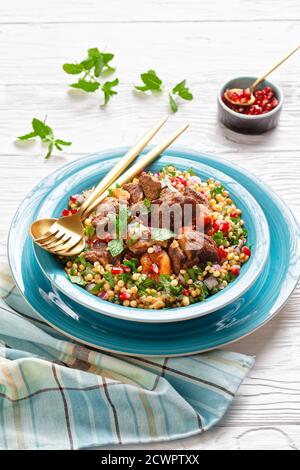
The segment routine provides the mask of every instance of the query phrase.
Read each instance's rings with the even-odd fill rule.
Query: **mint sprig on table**
[[[141,79],[144,85],[136,86],[135,85],[135,89],[142,92],[152,91],[153,92],[159,92],[163,91],[163,83],[155,71],[151,69],[146,72],[141,74]],[[176,97],[180,97],[181,99],[189,101],[193,99],[193,96],[189,89],[186,85],[186,80],[183,80],[173,87],[173,88],[169,93],[169,102],[170,108],[174,113],[178,111],[178,105]]]
[[[44,122],[36,118],[32,118],[32,125],[33,131],[18,137],[20,141],[30,140],[36,137],[40,137],[41,141],[48,144],[48,151],[45,157],[47,160],[51,156],[54,146],[58,151],[63,151],[62,146],[69,146],[73,143],[60,139],[56,139],[53,132],[52,128]]]
[[[171,93],[169,93],[169,101],[171,109],[174,113],[178,111],[178,105],[175,98],[175,95],[179,96],[181,99],[186,100],[188,101],[193,100],[193,96],[189,89],[186,85],[186,80],[184,80],[179,83],[173,88]]]
[[[159,78],[154,70],[149,70],[146,72],[141,74],[141,79],[144,84],[145,85],[139,86],[135,86],[135,88],[139,91],[143,92],[150,91],[162,91],[162,80]]]
[[[117,78],[112,81],[105,81],[102,85],[98,77],[115,72],[115,68],[110,65],[110,63],[114,57],[114,54],[110,53],[102,52],[97,48],[90,48],[87,52],[87,58],[78,63],[66,63],[63,65],[63,69],[67,74],[74,75],[81,75],[76,82],[69,85],[73,88],[82,90],[86,92],[94,92],[99,89],[103,92],[104,100],[104,106],[108,103],[111,97],[117,94],[117,91],[113,90],[119,83],[119,79]]]

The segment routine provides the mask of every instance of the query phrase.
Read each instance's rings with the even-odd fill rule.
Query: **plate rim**
[[[291,288],[288,294],[284,298],[282,302],[275,311],[259,324],[248,332],[231,340],[226,341],[221,344],[207,348],[202,348],[196,351],[181,353],[163,354],[163,356],[169,357],[184,356],[192,355],[218,348],[228,344],[231,344],[253,333],[263,326],[269,321],[275,317],[284,306],[296,288],[298,283],[300,273],[298,273],[291,283]],[[263,185],[263,188],[277,205],[278,203],[283,206],[290,219],[294,220],[296,233],[297,251],[299,252],[299,243],[300,238],[299,231],[299,225],[294,215],[287,205],[286,206],[280,197],[264,182],[250,172],[247,171],[247,177],[256,185]],[[47,320],[37,311],[33,308],[21,291],[22,296],[26,302],[37,314],[41,318],[54,328],[65,336],[74,339],[78,342],[100,350],[116,353],[122,355],[142,356],[161,357],[162,354],[141,354],[124,352],[99,346],[73,336],[57,327]],[[204,153],[193,149],[175,147],[177,148],[168,152],[180,152],[189,153],[196,157],[202,156],[208,159],[215,160],[218,164],[217,156]],[[226,160],[224,160],[225,165],[231,169],[244,173],[244,169],[238,165],[234,165]],[[13,277],[17,285],[16,279],[13,271],[12,270]],[[94,156],[99,154],[99,152],[89,155]],[[11,263],[9,258],[9,264],[11,268]],[[18,210],[20,208],[23,202],[18,207]]]
[[[215,298],[205,305],[202,303],[196,304],[186,310],[186,315],[184,315],[184,310],[174,309],[162,309],[155,315],[144,310],[134,308],[118,309],[123,306],[105,305],[100,301],[98,306],[93,305],[97,299],[91,299],[90,303],[84,299],[88,294],[82,292],[75,301],[84,307],[98,312],[104,315],[128,321],[132,321],[144,323],[168,323],[191,320],[203,316],[211,314],[228,305],[237,299],[247,291],[255,282],[265,267],[270,249],[270,236],[268,223],[264,213],[258,201],[253,197],[249,191],[236,181],[229,175],[219,170],[212,168],[217,174],[220,173],[220,177],[228,178],[231,184],[235,184],[244,191],[244,197],[248,196],[250,200],[245,203],[249,206],[252,202],[256,205],[256,209],[260,218],[260,223],[263,223],[263,230],[265,231],[264,246],[260,243],[259,248],[261,252],[264,252],[261,258],[261,264],[256,268],[256,272],[251,274],[247,271],[251,280],[245,287],[243,281],[243,276],[234,283],[227,295],[228,299],[219,306],[217,305],[219,297]],[[59,285],[43,267],[40,261],[39,254],[33,243],[33,251],[36,259],[41,269],[52,285],[65,295],[73,299],[70,294],[64,287]],[[204,167],[204,171],[209,171],[210,167],[206,164],[201,162],[194,162]],[[116,152],[115,158],[120,158],[120,154],[124,151],[110,150],[110,154]],[[162,156],[169,157],[168,149]],[[95,166],[98,162],[93,162],[90,166]],[[90,156],[92,157],[100,155],[96,153]],[[63,167],[68,171],[68,164]],[[205,310],[204,312],[199,313],[199,310]],[[194,163],[191,159],[188,163]],[[180,154],[176,156],[180,159]],[[43,202],[39,208],[43,207]],[[48,194],[52,193],[50,189]],[[55,175],[56,171],[51,174]],[[235,294],[232,295],[233,290]]]

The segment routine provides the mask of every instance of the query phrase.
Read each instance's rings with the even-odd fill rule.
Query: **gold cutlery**
[[[80,207],[77,213],[66,217],[62,217],[58,219],[41,219],[34,222],[30,228],[30,233],[34,241],[40,246],[48,251],[61,256],[72,256],[80,253],[85,248],[84,228],[82,223],[88,216],[103,200],[109,193],[109,189],[112,184],[117,184],[122,185],[129,181],[138,174],[152,162],[187,129],[188,124],[181,127],[166,140],[152,149],[146,154],[141,157],[135,164],[124,173],[122,173],[145,147],[167,120],[167,116],[165,116],[138,141],[100,182],[89,197]]]

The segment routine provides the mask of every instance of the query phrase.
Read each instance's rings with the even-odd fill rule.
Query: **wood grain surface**
[[[273,80],[284,88],[285,100],[280,126],[266,135],[253,137],[241,136],[225,129],[216,120],[216,95],[223,82],[237,75],[259,75],[299,42],[300,4],[298,0],[234,0],[230,1],[218,0],[163,0],[111,0],[107,2],[100,0],[53,0],[49,3],[32,0],[12,0],[0,4],[0,172],[1,176],[0,193],[0,262],[5,259],[7,231],[13,214],[28,191],[42,178],[69,161],[97,151],[117,146],[130,145],[168,109],[167,91],[160,97],[142,97],[133,91],[133,84],[138,84],[140,73],[153,67],[164,80],[167,89],[185,77],[195,97],[193,102],[183,104],[161,133],[161,139],[183,122],[191,122],[190,130],[180,140],[179,145],[219,156],[252,171],[281,196],[296,216],[300,219],[300,55],[294,57],[273,75]],[[256,365],[240,388],[237,398],[221,423],[210,432],[190,439],[133,448],[163,449],[300,449],[300,291],[299,287],[277,317],[254,334],[232,345],[229,349],[255,355]],[[101,94],[84,95],[67,89],[73,78],[60,69],[63,63],[82,59],[88,47],[99,47],[115,53],[116,76],[120,79],[119,93],[105,109],[100,108]],[[15,143],[15,137],[28,131],[32,117],[44,118],[46,114],[58,137],[74,142],[63,155],[56,154],[47,162],[42,158],[46,150],[38,143]]]

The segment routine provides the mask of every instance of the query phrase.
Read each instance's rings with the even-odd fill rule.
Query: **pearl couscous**
[[[229,193],[220,182],[210,179],[203,182],[192,170],[180,171],[171,165],[161,169],[157,174],[146,173],[121,187],[111,188],[108,196],[84,222],[85,230],[86,249],[78,256],[73,258],[61,258],[67,275],[70,281],[79,285],[101,299],[128,307],[147,309],[156,309],[185,306],[203,301],[208,297],[222,290],[239,275],[243,264],[247,262],[251,254],[251,250],[247,245],[247,234],[241,212],[230,197]],[[64,217],[75,213],[90,192],[86,191],[81,194],[71,196],[68,209],[63,210]],[[171,209],[170,225],[167,229],[161,219],[165,208]],[[187,204],[191,205],[190,218],[187,222],[184,218]],[[195,224],[195,217],[200,214],[202,223],[200,230]],[[179,227],[175,230],[175,218],[180,212]],[[121,237],[119,233],[126,221],[125,234]],[[151,219],[154,212],[158,213],[156,223]],[[113,234],[106,228],[111,224],[114,230]]]

